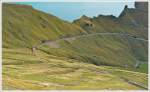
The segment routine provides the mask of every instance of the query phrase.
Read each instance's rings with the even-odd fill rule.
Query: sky
[[[53,15],[58,17],[64,20],[66,20],[72,22],[74,20],[79,18],[83,15],[85,15],[89,17],[92,17],[100,15],[113,15],[117,17],[118,17],[124,8],[125,5],[128,5],[129,8],[134,8],[134,2],[47,2],[49,3],[45,2],[23,2],[18,4],[26,4],[31,5],[36,9],[40,10]]]

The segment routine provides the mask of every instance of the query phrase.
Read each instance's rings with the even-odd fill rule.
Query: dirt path
[[[140,83],[136,83],[138,82],[128,80],[127,78],[121,77],[121,79],[122,79],[126,82],[132,85],[134,85],[141,88],[146,89],[148,89],[146,86]]]
[[[85,37],[87,37],[97,35],[118,35],[127,36],[133,39],[142,41],[147,42],[149,41],[147,39],[139,38],[135,36],[129,34],[121,33],[94,33],[92,34],[88,34],[76,36],[72,37],[64,38],[52,41],[47,41],[44,43],[42,43],[36,46],[37,47],[38,47],[45,44],[50,46],[54,48],[58,48],[61,46],[57,43],[64,40],[65,40],[69,42],[74,40],[78,38]]]

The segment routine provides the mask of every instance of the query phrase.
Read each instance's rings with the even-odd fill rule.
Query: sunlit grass
[[[31,51],[28,49],[17,50],[17,54],[11,54],[16,52],[16,50],[10,49],[3,49],[4,54],[3,55],[3,62],[8,62],[3,64],[3,88],[6,89],[82,89],[133,89],[144,89],[137,86],[129,84],[123,80],[122,81],[121,77],[125,77],[129,79],[130,80],[135,81],[146,86],[147,86],[147,82],[148,78],[147,79],[147,74],[135,72],[135,73],[131,71],[129,75],[127,70],[120,71],[120,69],[113,69],[113,67],[105,66],[96,66],[92,64],[88,64],[74,60],[69,59],[60,57],[58,57],[44,53],[40,51],[37,51],[37,55],[35,56],[26,54],[22,55],[21,52],[25,50],[29,52]],[[12,58],[10,59],[5,59],[5,55],[6,55]],[[20,64],[16,63],[21,62],[24,61],[24,63]],[[31,58],[33,62],[30,62]],[[42,58],[40,57],[38,56],[42,56]],[[40,62],[37,61],[42,61]]]

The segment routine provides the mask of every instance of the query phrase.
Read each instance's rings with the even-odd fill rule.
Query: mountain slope
[[[67,58],[79,60],[83,62],[87,62],[92,63],[96,65],[101,65],[118,66],[132,68],[134,68],[137,62],[140,61],[141,63],[143,62],[147,62],[147,41],[145,41],[126,36],[127,35],[117,34],[96,34],[94,35],[88,35],[82,36],[75,38],[71,41],[66,40],[56,41],[56,43],[57,47],[54,47],[54,46],[50,44],[39,47],[40,50],[43,50],[48,53],[51,54],[63,57],[67,57]]]
[[[78,20],[77,20],[72,24],[64,21],[52,15],[50,15],[34,9],[30,6],[25,5],[3,4],[3,46],[5,48],[13,48],[30,47],[28,48],[35,47],[39,47],[36,49],[40,49],[54,55],[59,56],[76,59],[82,61],[92,63],[98,65],[105,65],[125,67],[134,68],[139,63],[145,63],[149,60],[147,59],[148,55],[148,42],[146,39],[139,36],[134,36],[136,34],[134,29],[129,26],[124,24],[125,23],[132,24],[132,21],[125,16],[130,15],[134,15],[138,14],[137,5],[136,8],[131,10],[126,7],[118,19],[113,16],[100,16],[96,18],[89,18],[85,16]],[[68,38],[70,37],[74,37],[74,40],[69,41],[64,39],[64,41],[53,43],[51,41],[54,41],[58,39]],[[46,41],[51,42],[52,47],[48,43],[48,46],[37,46],[45,41]],[[96,34],[98,35],[89,35],[91,34]],[[133,12],[127,12],[134,10]],[[79,36],[79,39],[75,39]],[[143,14],[142,18],[143,16],[147,14]],[[103,33],[99,35],[98,33]],[[147,26],[144,23],[142,24]],[[127,22],[123,21],[126,20]]]
[[[131,9],[125,8],[121,15],[117,18],[113,16],[105,16],[101,15],[95,18],[91,18],[84,16],[80,19],[76,20],[72,23],[62,20],[50,14],[45,13],[37,10],[27,5],[8,4],[4,3],[3,6],[3,15],[2,13],[3,23],[2,37],[3,41],[2,43],[3,51],[3,88],[6,89],[147,89],[148,83],[148,46],[147,33],[148,33],[146,21],[147,15],[147,11],[143,11],[143,7],[146,8],[145,3],[136,3],[136,9]],[[138,28],[133,22],[133,19],[139,23],[138,16],[140,20],[141,18],[145,19],[139,24]],[[139,16],[139,12],[144,14],[141,16]],[[127,17],[130,15],[132,18]]]
[[[15,47],[19,47],[17,46],[26,47],[33,47],[31,46],[39,43],[43,40],[49,40],[58,39],[59,37],[63,37],[84,33],[84,30],[83,30],[79,27],[75,25],[62,20],[52,15],[44,13],[40,11],[34,9],[30,6],[24,5],[6,4],[3,4],[3,33],[3,47],[10,47],[8,48]],[[10,43],[11,45],[11,46],[9,45]],[[6,35],[8,36],[5,36]]]
[[[148,3],[146,2],[136,2],[135,4],[135,8],[128,8],[128,6],[125,6],[123,11],[122,12],[119,17],[116,17],[112,15],[103,16],[105,15],[100,15],[96,17],[90,18],[84,15],[79,19],[75,20],[74,23],[80,26],[84,29],[88,31],[89,33],[94,32],[111,32],[126,33],[139,37],[141,37],[147,39],[148,39]]]
[[[148,3],[144,2],[139,2],[141,3],[136,2],[135,5],[135,9],[131,9],[126,6],[125,7],[123,11],[119,17],[119,23],[125,26],[125,27],[129,27],[136,32],[136,35],[143,38],[148,39]]]
[[[135,11],[131,12],[126,12],[131,10],[125,7],[125,9],[118,19],[112,16],[101,16],[92,19],[85,16],[78,20],[77,20],[72,24],[64,21],[54,16],[38,11],[34,9],[30,6],[24,5],[7,4],[3,4],[3,41],[3,48],[30,47],[37,47],[37,45],[44,41],[48,41],[49,42],[57,40],[55,39],[60,39],[72,37],[76,38],[71,41],[67,41],[64,39],[64,42],[58,46],[59,42],[53,43],[51,44],[55,46],[54,48],[50,46],[46,46],[46,52],[50,52],[50,54],[55,54],[57,57],[58,55],[83,61],[92,63],[98,65],[106,65],[135,68],[133,67],[137,65],[138,62],[144,63],[147,62],[148,52],[148,42],[145,38],[134,36],[136,34],[134,29],[127,25],[124,25],[124,23],[132,24],[132,21],[125,16],[130,15],[134,15],[138,14],[137,9],[130,9]],[[95,33],[105,33],[108,35],[102,34],[87,36]],[[42,47],[37,48],[45,51],[45,46],[40,46]],[[76,39],[77,36],[81,36],[81,39]],[[120,20],[123,23],[120,26]],[[123,18],[127,21],[126,23]],[[144,23],[142,24],[147,26]],[[76,25],[82,26],[80,27]],[[142,14],[145,15],[147,14]]]

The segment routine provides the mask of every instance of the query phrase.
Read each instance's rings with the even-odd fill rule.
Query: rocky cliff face
[[[119,17],[118,19],[120,24],[122,24],[123,27],[124,25],[127,29],[128,27],[135,31],[137,35],[146,39],[148,39],[148,34],[147,36],[148,32],[148,3],[146,2],[136,2],[135,4],[135,8],[132,9],[125,7],[123,11]]]
[[[135,8],[133,8],[131,9],[126,6],[125,7],[122,13],[120,14],[119,19],[126,19],[126,21],[129,21],[128,24],[129,22],[135,26],[139,25],[137,26],[142,25],[146,27],[149,25],[147,25],[148,23],[148,3],[144,2],[136,2],[135,4]]]
[[[146,2],[135,2],[135,8],[139,10],[142,10],[147,11],[148,9],[148,3]]]

